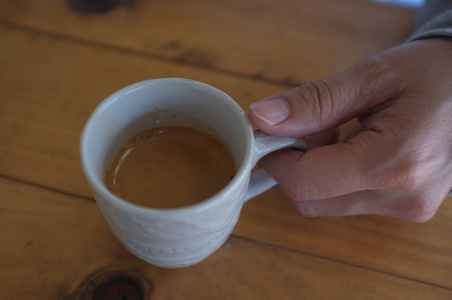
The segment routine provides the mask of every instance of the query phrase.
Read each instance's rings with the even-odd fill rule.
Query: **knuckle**
[[[425,206],[421,204],[417,205],[412,206],[406,215],[409,221],[416,223],[424,223],[430,220],[435,214],[437,210],[436,208],[429,206]]]
[[[429,197],[425,197],[417,196],[412,198],[411,198],[406,202],[402,203],[396,207],[396,214],[400,216],[403,219],[416,223],[423,223],[429,221],[436,213],[439,207],[438,201],[436,201]]]
[[[403,160],[389,168],[383,173],[383,177],[387,179],[385,181],[388,185],[388,186],[398,190],[412,191],[418,189],[424,185],[428,181],[431,167],[429,162],[413,157],[408,157]]]
[[[330,116],[333,111],[333,102],[335,98],[331,96],[333,93],[331,84],[327,84],[326,82],[322,81],[315,81],[291,90],[287,97],[293,99],[297,99],[297,107],[298,105],[302,106],[305,111],[309,111],[309,117],[314,119],[313,120],[317,124],[321,124],[322,118],[325,118],[326,116]]]
[[[300,215],[307,217],[316,217],[317,215],[310,205],[309,206],[307,202],[303,201],[305,199],[306,189],[302,188],[299,182],[292,180],[287,180],[287,178],[283,181],[285,184],[280,186],[283,192],[293,206]]]
[[[356,99],[360,99],[361,103],[363,103],[365,107],[373,107],[376,105],[373,102],[377,94],[381,97],[387,99],[393,98],[405,88],[405,82],[399,78],[404,78],[407,76],[400,73],[400,70],[394,66],[394,61],[383,55],[377,55],[368,58],[357,64],[354,70],[359,76],[355,84],[356,84],[355,94],[352,96]],[[368,102],[365,104],[362,102],[364,101]]]
[[[395,182],[398,188],[404,190],[414,190],[421,186],[423,181],[423,173],[417,164],[413,162],[407,162],[397,167],[399,168],[393,172],[396,174],[396,178]]]
[[[400,72],[398,68],[394,68],[394,61],[391,59],[389,59],[385,56],[378,55],[367,58],[357,65],[358,73],[361,74],[361,84],[363,88],[359,89],[361,96],[364,96],[361,94],[374,93],[377,86],[381,86],[383,84],[388,87],[392,87],[394,84],[398,84],[399,82],[398,78],[400,78]]]
[[[410,221],[414,223],[420,223],[418,224],[424,223],[432,219],[434,215],[434,213],[428,215],[427,214],[420,216],[415,216],[408,219],[408,221]]]
[[[333,92],[331,90],[331,86],[322,81],[316,81],[306,85],[306,89],[307,93],[311,96],[310,99],[315,99],[309,104],[315,107],[314,112],[316,113],[316,117],[320,118],[325,115],[330,115],[332,111],[332,102],[334,98],[332,96]]]
[[[294,200],[301,201],[311,200],[315,198],[316,198],[317,195],[319,190],[317,186],[318,185],[310,184],[307,182],[300,183],[302,182],[295,180],[285,180],[287,184],[283,187],[285,192],[289,198]]]
[[[295,183],[291,182],[284,187],[284,190],[288,197],[291,199],[299,201],[303,200],[303,194],[299,183]]]

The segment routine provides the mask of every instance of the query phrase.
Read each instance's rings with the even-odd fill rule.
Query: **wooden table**
[[[161,269],[147,264],[126,252],[114,238],[95,203],[81,171],[78,150],[80,132],[91,111],[106,96],[124,86],[145,79],[164,77],[185,77],[209,83],[231,95],[245,110],[254,101],[297,85],[333,74],[370,55],[403,41],[410,33],[413,13],[410,9],[361,0],[316,0],[246,1],[176,0],[122,1],[118,7],[106,13],[81,13],[70,9],[65,1],[0,0],[0,299],[91,299],[96,285],[120,277],[125,280],[120,284],[144,288],[143,299],[452,299],[452,199],[446,199],[435,217],[425,224],[413,224],[384,217],[368,216],[324,218],[306,218],[299,216],[276,190],[271,190],[246,204],[234,232],[222,248],[201,263],[189,268],[173,270]]]

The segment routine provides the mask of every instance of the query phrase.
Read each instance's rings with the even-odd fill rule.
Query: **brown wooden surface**
[[[163,77],[187,77],[211,84],[229,93],[245,110],[252,102],[297,84],[332,74],[363,58],[400,42],[409,34],[412,14],[409,9],[359,0],[209,1],[131,1],[106,14],[78,14],[68,9],[64,1],[0,1],[0,299],[75,299],[80,285],[101,272],[133,270],[152,281],[154,287],[147,299],[412,299],[452,299],[452,203],[450,198],[444,202],[434,219],[425,224],[412,224],[383,217],[365,216],[342,218],[303,218],[296,214],[274,188],[246,204],[233,235],[223,247],[201,264],[183,270],[164,270],[148,265],[130,255],[117,243],[99,212],[81,172],[78,154],[78,142],[81,129],[92,110],[106,96],[125,85],[145,79]]]
[[[81,15],[68,12],[67,7],[59,0],[33,1],[1,0],[0,18],[3,22],[36,29],[47,33],[74,38],[79,42],[92,43],[96,45],[130,51],[140,55],[148,55],[161,60],[171,60],[235,74],[242,74],[260,79],[266,79],[290,85],[321,78],[339,71],[360,59],[403,41],[410,32],[412,12],[403,8],[379,5],[367,0],[300,0],[280,0],[276,1],[244,0],[216,1],[192,0],[188,3],[184,0],[124,0],[128,5],[104,15]]]

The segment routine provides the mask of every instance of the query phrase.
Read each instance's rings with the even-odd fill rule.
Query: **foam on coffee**
[[[111,191],[127,201],[143,206],[158,208],[175,208],[194,204],[203,201],[221,190],[233,177],[236,171],[234,161],[230,152],[224,143],[199,129],[181,126],[170,126],[157,126],[141,132],[132,137],[119,151],[107,172],[107,186]]]

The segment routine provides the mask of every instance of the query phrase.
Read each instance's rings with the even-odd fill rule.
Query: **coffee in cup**
[[[230,152],[225,143],[196,128],[177,126],[157,126],[135,135],[121,148],[107,172],[107,187],[115,194],[132,203],[147,207],[164,209],[182,207],[194,204],[209,198],[225,187],[233,177],[236,171],[234,161]]]

